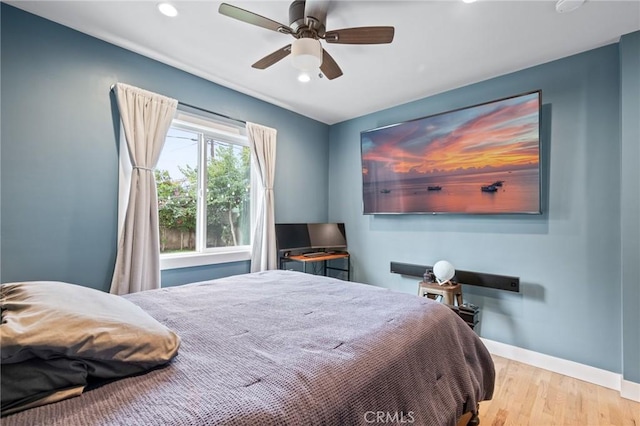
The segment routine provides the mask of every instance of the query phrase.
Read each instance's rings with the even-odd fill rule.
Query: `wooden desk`
[[[419,282],[418,295],[422,297],[426,296],[434,300],[438,296],[443,296],[443,302],[449,305],[454,305],[456,301],[458,306],[463,304],[462,295],[462,287],[460,283],[453,285],[451,284],[441,285],[437,283],[429,283],[423,281]]]
[[[323,262],[323,274],[327,277],[327,271],[332,270],[342,272],[346,272],[347,276],[347,281],[350,281],[350,255],[346,252],[341,252],[339,253],[335,253],[319,256],[292,255],[287,257],[281,257],[279,263],[280,269],[284,269],[285,264],[288,262],[301,262],[303,265],[303,272],[307,273],[307,265],[317,262]],[[339,259],[346,259],[346,268],[340,268],[327,265],[327,261],[336,260]]]

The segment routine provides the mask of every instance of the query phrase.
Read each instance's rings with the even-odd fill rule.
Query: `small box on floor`
[[[479,308],[473,304],[465,303],[459,306],[449,306],[473,329],[479,321]]]

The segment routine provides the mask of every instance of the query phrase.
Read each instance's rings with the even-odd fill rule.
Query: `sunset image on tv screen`
[[[540,213],[540,137],[539,133],[540,91],[531,93],[372,130],[361,133],[363,191],[364,213],[469,213],[490,214],[513,213]]]

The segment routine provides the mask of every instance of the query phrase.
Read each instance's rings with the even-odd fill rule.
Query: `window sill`
[[[250,260],[251,256],[251,249],[243,248],[238,250],[219,252],[196,253],[160,255],[160,269],[165,270],[200,266],[218,264]]]

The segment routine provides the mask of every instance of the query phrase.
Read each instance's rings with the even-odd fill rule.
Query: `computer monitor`
[[[295,223],[291,224],[275,224],[276,242],[277,250],[280,251],[302,251],[306,249],[343,249],[347,247],[345,227],[343,223]]]
[[[309,235],[312,248],[316,249],[329,248],[346,248],[347,246],[345,228],[343,223],[313,223],[308,225]]]
[[[286,250],[302,250],[311,248],[311,244],[308,229],[306,223],[300,224],[297,223],[293,224],[275,224],[276,241],[277,251]]]

